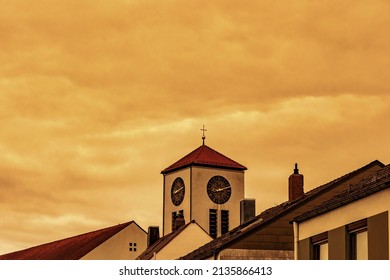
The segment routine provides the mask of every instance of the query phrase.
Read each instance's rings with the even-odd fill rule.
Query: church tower
[[[185,223],[194,220],[214,238],[226,232],[240,224],[240,201],[244,199],[244,172],[247,168],[242,165],[211,148],[204,143],[205,138],[203,135],[203,144],[199,147],[168,167],[161,171],[163,175],[163,235],[170,233]]]

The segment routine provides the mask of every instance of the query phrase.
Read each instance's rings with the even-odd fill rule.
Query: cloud
[[[115,5],[104,3],[79,2],[71,4],[57,3],[55,7],[49,2],[44,5],[51,13],[43,12],[41,7],[33,8],[30,12],[9,13],[16,16],[6,21],[9,25],[16,21],[21,25],[20,36],[12,37],[10,44],[24,49],[18,53],[18,47],[11,52],[12,56],[5,56],[3,60],[15,66],[8,72],[65,77],[77,86],[94,90],[105,88],[111,94],[90,92],[106,102],[112,99],[119,100],[135,113],[140,106],[144,110],[148,102],[152,110],[144,111],[149,116],[154,110],[153,101],[165,105],[168,111],[182,111],[182,106],[192,114],[196,113],[194,104],[203,103],[202,111],[210,111],[215,103],[228,100],[242,106],[254,103],[259,106],[272,98],[288,97],[297,93],[315,95],[353,90],[357,92],[373,90],[378,94],[389,89],[382,86],[389,60],[383,59],[390,45],[383,27],[389,25],[388,18],[383,16],[383,9],[374,5],[369,9],[370,13],[363,7],[346,5],[312,4],[305,2],[283,6],[266,3],[249,3],[238,8],[224,3],[200,5],[192,1],[180,6],[175,0],[158,7],[149,1],[128,3],[119,1]],[[7,59],[17,55],[22,62]],[[209,107],[203,102],[207,95]],[[180,106],[169,100],[177,100]],[[260,96],[264,102],[258,103]]]
[[[28,236],[18,235],[13,244],[1,250],[14,249],[63,237],[53,227],[70,235],[133,219],[145,227],[160,224],[162,188],[160,171],[201,144],[201,126],[207,125],[206,144],[247,166],[246,195],[259,198],[258,210],[282,201],[286,195],[286,181],[296,161],[304,173],[307,188],[312,188],[376,159],[386,162],[390,155],[384,144],[390,140],[390,136],[383,124],[389,117],[389,38],[386,32],[390,24],[387,14],[389,2],[377,1],[373,4],[359,4],[354,1],[322,2],[304,1],[280,4],[273,1],[244,1],[239,5],[223,1],[175,1],[89,1],[15,1],[3,3],[0,13],[0,127],[0,208],[5,217],[13,217],[1,223],[8,233],[2,235],[4,243],[12,243],[12,233],[29,230]],[[16,221],[36,221],[23,228]]]

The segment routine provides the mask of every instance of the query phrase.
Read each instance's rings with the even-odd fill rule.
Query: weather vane
[[[206,139],[205,135],[205,131],[208,131],[205,129],[205,125],[204,124],[202,129],[199,129],[203,131],[202,142],[204,146],[205,143],[205,137]]]

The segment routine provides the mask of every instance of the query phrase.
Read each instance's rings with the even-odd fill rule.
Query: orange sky
[[[258,212],[287,200],[287,180],[297,161],[305,179],[306,190],[327,182],[377,159],[386,164],[390,162],[390,134],[388,122],[390,118],[390,36],[390,1],[238,1],[234,4],[229,1],[130,0],[0,1],[0,254],[132,220],[136,220],[145,230],[150,225],[160,225],[162,217],[162,179],[161,170],[201,145],[201,128],[204,123],[208,130],[206,144],[246,166],[246,197],[256,198]]]

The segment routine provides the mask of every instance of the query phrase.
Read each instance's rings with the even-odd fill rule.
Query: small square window
[[[134,250],[134,252],[138,250],[136,249],[137,243],[130,242],[129,245],[129,251],[133,252]]]

